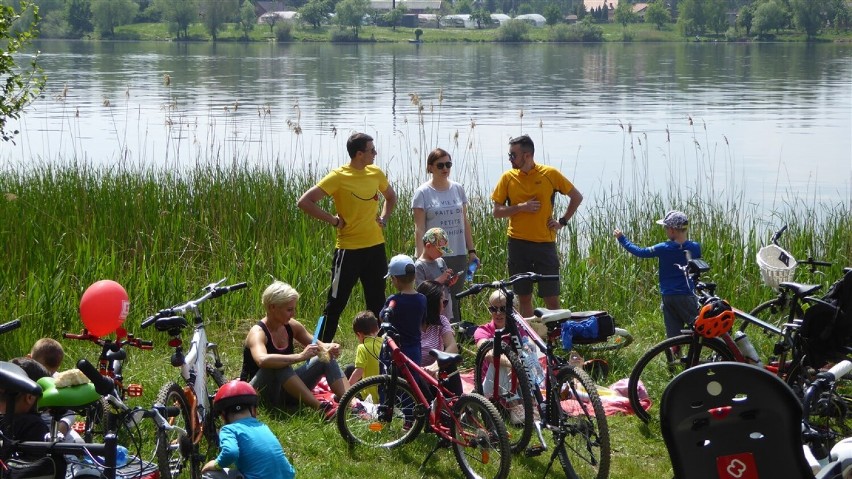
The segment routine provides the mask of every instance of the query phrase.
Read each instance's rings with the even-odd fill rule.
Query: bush
[[[354,30],[343,28],[337,28],[331,31],[331,41],[343,43],[348,42],[357,42],[358,39]]]
[[[552,28],[550,34],[550,40],[556,42],[601,42],[603,39],[603,28],[588,21],[584,21],[570,25],[558,25]]]
[[[511,19],[500,26],[496,34],[496,40],[502,42],[518,42],[526,40],[526,36],[529,30],[529,24],[521,20]]]
[[[292,23],[288,21],[281,21],[276,23],[275,28],[275,37],[277,42],[287,42],[292,40]]]

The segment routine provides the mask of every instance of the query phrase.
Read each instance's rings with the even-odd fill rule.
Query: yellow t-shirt
[[[493,202],[510,206],[517,205],[532,199],[540,201],[540,208],[536,213],[521,212],[509,217],[508,230],[508,237],[535,242],[555,242],[556,232],[547,227],[548,218],[552,218],[555,196],[557,192],[566,195],[573,189],[573,184],[556,169],[545,165],[536,164],[527,174],[514,168],[504,172],[493,192],[491,197]]]
[[[382,338],[376,337],[365,337],[363,343],[358,345],[356,351],[355,368],[363,368],[362,380],[379,374],[379,362],[378,358],[380,353],[383,342]],[[366,394],[372,395],[374,404],[379,402],[378,390],[375,386],[365,390],[365,395],[362,399],[366,399]]]
[[[389,183],[384,173],[376,165],[370,165],[361,170],[348,165],[332,170],[316,185],[333,198],[337,214],[345,220],[345,226],[337,231],[336,249],[361,249],[384,243],[383,233],[375,218],[379,215],[379,196],[389,188]]]

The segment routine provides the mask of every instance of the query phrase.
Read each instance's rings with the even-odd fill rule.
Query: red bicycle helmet
[[[213,404],[214,411],[221,413],[230,410],[235,411],[239,411],[245,408],[256,406],[257,402],[257,394],[254,388],[247,382],[237,379],[229,382],[220,387],[214,397]]]
[[[694,328],[698,333],[707,338],[715,338],[730,331],[735,317],[731,307],[727,302],[719,298],[712,298],[701,308],[698,316],[694,324]]]

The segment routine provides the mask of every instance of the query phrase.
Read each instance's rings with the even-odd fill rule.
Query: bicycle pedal
[[[525,457],[536,457],[540,455],[546,450],[543,446],[539,445],[540,446],[532,446],[526,449],[524,452]]]

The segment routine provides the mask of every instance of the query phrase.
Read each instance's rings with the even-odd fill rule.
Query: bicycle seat
[[[69,408],[73,408],[87,405],[97,401],[102,397],[95,389],[94,384],[90,382],[62,388],[56,388],[54,377],[45,377],[38,380],[37,383],[43,390],[43,394],[38,403],[38,408],[58,407]]]
[[[453,353],[448,353],[441,351],[437,349],[430,349],[429,354],[436,359],[440,370],[444,370],[443,369],[457,365],[462,362],[462,355]]]
[[[581,311],[579,312],[572,312],[570,318],[572,320],[576,321],[580,321],[586,319],[593,316],[600,317],[608,314],[607,311]]]
[[[30,394],[39,397],[42,395],[42,388],[35,382],[30,379],[22,368],[10,362],[0,361],[0,389],[3,389],[7,395],[14,394]]]
[[[779,288],[786,289],[792,292],[797,297],[801,298],[809,295],[815,292],[821,288],[821,285],[811,285],[792,282],[783,282],[779,284]]]
[[[534,315],[542,320],[542,322],[546,325],[567,320],[572,318],[572,312],[568,309],[562,309],[552,310],[544,308],[536,308],[534,311]]]
[[[188,322],[186,318],[181,316],[170,316],[172,317],[159,318],[155,321],[154,325],[157,330],[165,332],[174,329],[182,329],[188,326]]]

